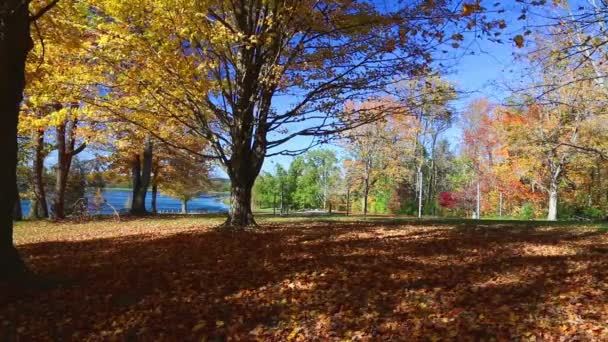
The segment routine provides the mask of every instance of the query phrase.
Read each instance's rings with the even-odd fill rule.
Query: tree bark
[[[25,266],[13,243],[13,213],[16,197],[16,171],[18,146],[17,141],[17,130],[19,109],[25,85],[25,64],[28,52],[32,47],[32,41],[30,35],[30,26],[27,2],[12,0],[14,1],[4,1],[0,6],[0,74],[2,78],[0,85],[0,135],[2,163],[0,167],[0,207],[2,211],[0,218],[0,279],[10,279],[24,274],[26,270]]]
[[[33,182],[33,190],[35,199],[31,202],[30,217],[35,219],[48,218],[48,205],[46,199],[46,194],[44,180],[44,161],[45,157],[44,150],[44,130],[37,130],[35,137],[35,148],[33,166],[34,177]]]
[[[242,229],[248,227],[257,227],[252,211],[252,190],[255,180],[261,169],[265,154],[265,143],[262,137],[258,135],[256,142],[252,148],[250,132],[237,139],[233,147],[233,153],[231,157],[225,164],[231,183],[231,208],[227,219],[221,228],[228,229]]]
[[[367,216],[368,210],[368,204],[369,186],[369,181],[366,177],[364,185],[363,208],[363,212],[364,216]]]
[[[75,155],[83,151],[86,146],[85,142],[77,148],[75,147],[76,141],[76,132],[78,119],[66,120],[66,121],[58,125],[56,129],[57,139],[57,153],[58,162],[56,170],[56,177],[55,194],[53,204],[53,214],[56,219],[63,219],[66,217],[65,204],[65,193],[72,162]],[[61,108],[59,104],[55,106],[57,110]]]
[[[548,189],[548,211],[547,220],[553,221],[557,220],[557,214],[558,196],[559,184],[561,179],[562,173],[562,164],[551,164],[550,167],[551,172],[550,183]]]
[[[227,220],[224,224],[225,227],[239,228],[243,228],[256,225],[251,208],[251,197],[253,184],[250,185],[241,179],[236,181],[231,179],[231,206],[229,218]]]
[[[55,193],[53,203],[53,214],[55,218],[60,219],[65,218],[65,193],[71,160],[66,147],[66,123],[63,123],[57,126],[57,143],[58,163],[56,169],[56,176]]]
[[[557,220],[557,216],[558,194],[558,187],[556,182],[552,182],[550,185],[548,196],[549,196],[548,211],[547,221],[548,220],[553,221]]]
[[[61,219],[65,218],[65,210],[64,206],[65,200],[65,190],[67,183],[67,177],[65,167],[66,158],[65,151],[65,125],[61,125],[57,127],[58,155],[58,163],[56,167],[56,175],[55,192],[53,202],[52,211],[55,218]]]
[[[145,205],[145,201],[151,178],[152,168],[153,144],[150,137],[146,137],[144,150],[141,156],[137,154],[134,156],[132,168],[133,190],[132,203],[130,213],[136,215],[142,215],[147,213]]]

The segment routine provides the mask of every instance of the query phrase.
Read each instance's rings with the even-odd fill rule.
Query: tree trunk
[[[143,203],[139,197],[141,185],[141,160],[139,154],[135,154],[132,158],[131,165],[131,176],[132,180],[131,183],[132,189],[132,193],[130,213],[133,214],[138,214],[142,211],[145,211],[145,206],[144,208]]]
[[[39,218],[38,214],[39,214],[38,208],[39,210],[39,205],[38,201],[36,197],[35,197],[30,200],[30,209],[28,215],[29,218],[32,219],[37,219]]]
[[[256,178],[260,171],[264,156],[264,151],[259,149],[250,150],[249,142],[244,144],[238,144],[233,148],[235,152],[227,164],[227,170],[231,183],[231,206],[229,216],[226,221],[221,227],[225,229],[240,229],[257,226],[253,216],[251,207],[252,201],[252,189]]]
[[[181,205],[181,213],[183,214],[187,214],[188,210],[187,205],[187,200],[183,199],[182,198]]]
[[[249,182],[245,179],[231,179],[231,206],[229,218],[227,220],[224,224],[224,227],[229,228],[242,228],[256,225],[251,208],[252,182]]]
[[[30,217],[35,219],[48,218],[48,207],[46,199],[46,194],[44,180],[44,161],[45,157],[44,150],[44,130],[37,130],[35,138],[35,149],[33,165],[34,178],[33,181],[33,190],[35,199],[31,201]]]
[[[550,186],[549,193],[548,213],[547,220],[554,221],[557,219],[557,213],[558,197],[557,184],[556,182],[552,182]]]
[[[13,220],[16,221],[21,221],[23,218],[23,214],[22,209],[20,196],[18,186],[16,192],[16,197],[13,214]]]
[[[418,218],[422,218],[422,211],[423,191],[423,182],[422,165],[420,164],[418,168],[418,173],[417,171],[418,177]]]
[[[156,214],[157,212],[157,196],[158,190],[157,185],[155,182],[152,187],[152,192],[151,207],[152,213]]]
[[[551,170],[551,175],[549,187],[548,192],[548,211],[547,220],[552,221],[557,220],[558,193],[559,185],[562,173],[562,165],[552,165]]]
[[[153,150],[153,144],[149,136],[147,137],[145,143],[144,150],[141,159],[139,154],[134,156],[132,168],[133,190],[132,203],[130,213],[136,215],[142,215],[147,213],[145,205],[145,201],[151,178]]]
[[[76,131],[78,123],[78,118],[72,119],[66,119],[66,121],[58,125],[56,129],[57,137],[57,155],[58,161],[56,175],[55,195],[53,203],[53,213],[55,218],[62,219],[66,218],[65,205],[65,193],[72,162],[74,157],[85,149],[86,143],[82,144],[76,149]],[[62,105],[56,103],[55,110],[61,109]],[[71,108],[77,107],[77,104],[70,104]]]
[[[347,188],[346,208],[346,216],[349,216],[350,212],[350,185],[349,188]]]
[[[71,162],[71,158],[68,153],[65,140],[66,136],[66,122],[57,126],[57,147],[58,155],[57,157],[58,161],[56,173],[56,177],[55,194],[53,204],[53,214],[55,218],[61,219],[65,218],[65,191]]]
[[[369,183],[367,178],[365,181],[364,187],[363,206],[363,212],[364,216],[367,216],[368,210],[368,203],[369,187]]]
[[[25,64],[28,53],[32,46],[29,17],[27,2],[13,0],[0,3],[0,74],[2,78],[0,85],[0,140],[2,162],[0,169],[0,207],[2,211],[0,218],[0,279],[9,279],[24,274],[26,269],[13,243],[13,213],[16,197],[16,171],[18,146],[17,141],[17,130],[19,107],[23,97],[23,92],[25,85]]]

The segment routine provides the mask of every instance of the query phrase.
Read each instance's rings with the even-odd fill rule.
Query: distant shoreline
[[[229,196],[231,192],[224,191],[226,192],[214,191],[208,191],[206,192],[202,192],[203,195],[222,196]],[[108,191],[132,191],[132,188],[116,187],[105,187],[101,190]],[[94,190],[94,187],[89,188]],[[149,189],[148,192],[151,192],[151,189]]]

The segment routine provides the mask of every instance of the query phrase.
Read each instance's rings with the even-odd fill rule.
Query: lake
[[[105,189],[103,192],[103,197],[108,204],[103,205],[99,211],[93,205],[95,193],[87,193],[89,204],[89,211],[93,214],[109,215],[114,214],[113,207],[122,214],[127,213],[130,207],[131,198],[132,194],[131,190],[121,189]],[[229,206],[222,202],[228,195],[203,194],[202,195],[188,202],[188,213],[222,213],[228,211]],[[157,198],[157,209],[159,213],[177,213],[181,212],[181,203],[179,200],[163,195],[159,192]],[[29,215],[30,205],[29,200],[23,200],[21,202],[24,216]],[[146,209],[151,210],[151,202],[152,194],[150,190],[146,197]]]

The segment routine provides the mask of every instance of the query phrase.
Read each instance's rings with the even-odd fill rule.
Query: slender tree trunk
[[[0,207],[2,211],[0,218],[0,279],[9,279],[24,274],[26,269],[13,243],[13,213],[16,197],[16,171],[18,146],[17,141],[17,130],[19,107],[23,97],[23,92],[25,85],[25,64],[28,53],[32,46],[29,17],[27,2],[12,0],[0,3],[0,74],[2,78],[0,82],[0,133],[1,158],[0,173]]]
[[[562,173],[562,165],[551,165],[551,175],[550,182],[548,190],[548,211],[547,220],[553,221],[557,220],[558,193],[559,185]]]
[[[368,210],[368,204],[369,186],[369,181],[366,177],[364,184],[363,208],[363,212],[364,216],[367,216]]]
[[[146,213],[145,201],[151,178],[153,150],[153,144],[149,136],[147,137],[145,143],[144,150],[142,156],[137,153],[134,157],[132,167],[133,192],[131,209],[130,212],[135,215],[141,215]]]
[[[56,173],[56,177],[55,194],[53,204],[53,213],[55,218],[61,219],[65,218],[65,191],[71,163],[71,158],[67,152],[66,141],[66,122],[57,126],[57,141],[58,161]]]
[[[350,186],[347,190],[346,208],[346,216],[349,216],[350,212]]]
[[[503,194],[502,190],[499,194],[499,217],[502,217],[503,201]]]
[[[153,174],[151,182],[152,182],[152,191],[151,206],[151,210],[153,214],[158,214],[157,205],[158,187],[159,177],[160,165],[159,167],[158,163],[153,163],[153,168],[152,172]]]
[[[44,218],[48,218],[48,205],[46,199],[46,193],[44,181],[44,161],[45,157],[44,148],[44,130],[37,130],[35,138],[35,148],[33,164],[34,179],[33,180],[33,190],[35,199],[31,201],[30,217],[37,219]]]
[[[183,199],[182,198],[181,205],[181,212],[182,214],[186,214],[188,213],[187,200]]]
[[[157,196],[158,190],[157,185],[155,182],[152,187],[152,192],[151,207],[152,213],[156,214],[157,212]]]
[[[280,213],[281,215],[284,214],[285,209],[284,194],[284,186],[282,182],[281,183],[281,188],[280,205]]]
[[[22,209],[20,196],[18,186],[16,192],[16,197],[13,214],[13,220],[16,221],[21,221],[23,218],[23,214]]]
[[[481,198],[480,183],[478,179],[477,185],[476,204],[476,219],[481,219]]]
[[[422,165],[420,164],[418,168],[418,173],[417,171],[418,177],[418,192],[419,190],[418,197],[418,218],[422,218],[422,211],[423,191],[423,182]]]
[[[140,193],[141,183],[141,160],[139,154],[135,154],[132,158],[131,163],[131,180],[132,192],[131,205],[130,212],[133,214],[138,214],[142,207],[142,203],[137,195]]]
[[[78,118],[69,119],[57,126],[57,145],[58,161],[56,175],[55,195],[53,203],[53,212],[55,218],[62,219],[66,217],[65,204],[65,193],[72,162],[74,157],[85,149],[86,143],[82,144],[76,149],[76,131],[78,122]],[[61,109],[61,105],[57,104],[55,107],[56,110]],[[77,107],[77,104],[70,104],[72,108]]]
[[[557,219],[557,215],[558,195],[558,189],[557,182],[553,181],[552,181],[550,185],[548,196],[549,198],[548,209],[548,213],[547,220],[554,221]]]
[[[39,217],[39,213],[38,208],[39,210],[39,205],[38,201],[36,197],[35,197],[30,200],[30,209],[28,215],[29,218],[32,219],[38,219]]]

